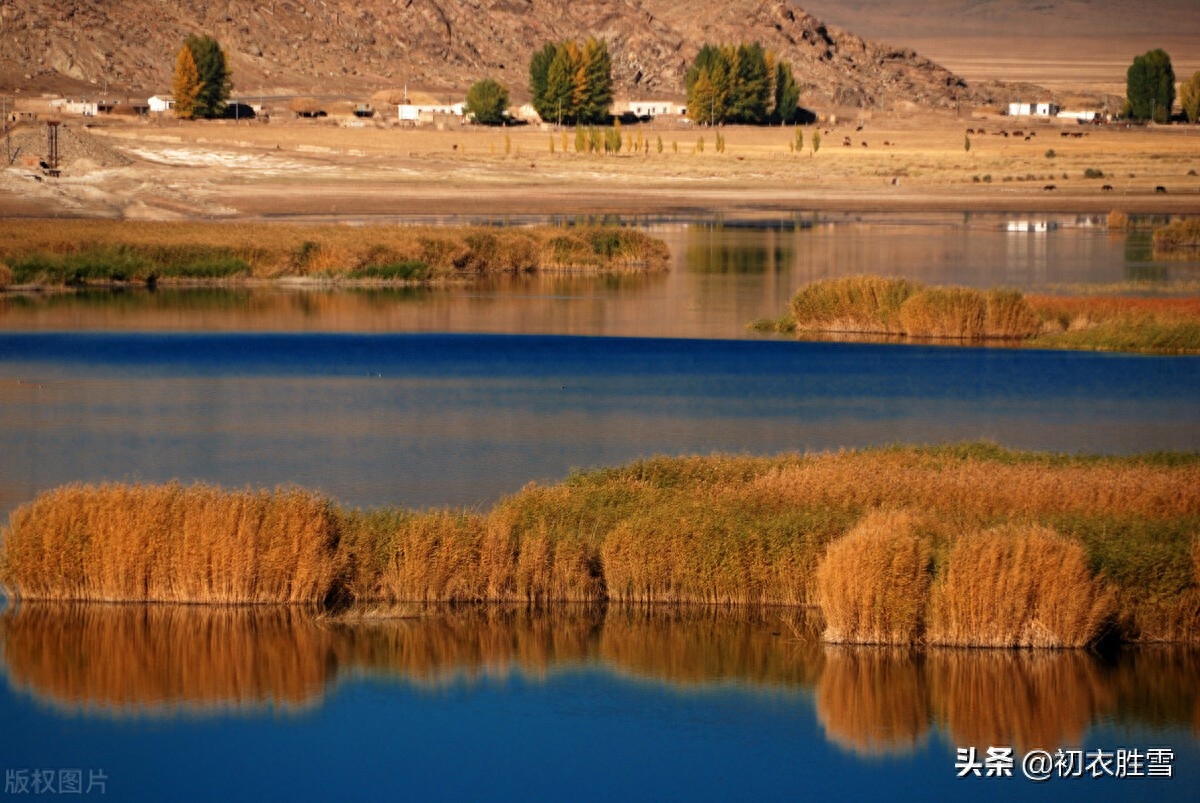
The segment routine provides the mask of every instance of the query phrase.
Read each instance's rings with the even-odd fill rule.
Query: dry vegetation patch
[[[406,282],[456,279],[491,274],[553,270],[606,271],[663,269],[670,258],[664,242],[633,229],[597,226],[564,227],[400,226],[370,226],[69,220],[36,227],[18,221],[0,221],[0,267],[10,277],[7,282],[17,285],[80,285],[117,282],[168,282],[175,280],[275,279],[288,276],[359,282]]]
[[[530,485],[484,514],[454,511],[340,510],[318,496],[297,491],[224,492],[203,486],[70,486],[46,493],[14,512],[0,551],[0,578],[13,598],[203,601],[512,602],[536,606],[565,601],[822,606],[832,639],[864,642],[1076,646],[1096,639],[1111,612],[1110,588],[1121,597],[1120,636],[1147,640],[1200,639],[1200,582],[1195,538],[1200,526],[1200,459],[1191,454],[1095,458],[1011,452],[981,443],[953,447],[880,449],[804,456],[659,458],[578,474],[553,487]],[[994,603],[998,622],[972,613]]]
[[[928,643],[938,645],[982,647],[1082,647],[1096,642],[1114,611],[1114,596],[1101,580],[1093,577],[1084,548],[1079,542],[1064,538],[1046,527],[1011,524],[984,532],[967,533],[957,538],[940,577],[933,587],[929,606]]]
[[[994,289],[987,291],[953,287],[928,287],[905,279],[865,276],[815,281],[797,290],[790,304],[790,316],[778,321],[761,321],[750,324],[751,328],[827,336],[876,336],[980,342],[1013,340],[1032,347],[1126,351],[1172,354],[1200,354],[1200,298],[1141,298],[1102,296],[1024,296],[1016,290]]]
[[[875,512],[869,514],[848,533],[832,543],[816,570],[816,600],[826,619],[825,641],[843,643],[908,645],[919,641],[924,623],[924,611],[930,579],[930,545],[917,532],[913,516],[905,512]]]

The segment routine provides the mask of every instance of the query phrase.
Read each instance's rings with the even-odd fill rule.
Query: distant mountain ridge
[[[516,99],[527,98],[529,56],[546,42],[592,35],[606,39],[611,53],[618,97],[681,97],[685,71],[702,44],[757,41],[793,63],[805,106],[883,108],[904,105],[949,108],[957,103],[993,101],[994,87],[975,87],[910,50],[871,42],[824,23],[790,3],[777,0],[731,0],[721,3],[679,3],[668,0],[575,0],[568,4],[543,0],[287,0],[198,2],[194,0],[4,0],[0,4],[0,91],[99,92],[106,82],[112,92],[146,93],[169,89],[175,54],[187,33],[200,32],[214,36],[229,53],[236,92],[244,96],[260,92],[326,95],[367,94],[380,89],[407,87],[440,96],[461,97],[471,82],[488,75],[509,85]]]

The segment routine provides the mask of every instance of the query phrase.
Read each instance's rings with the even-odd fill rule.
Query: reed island
[[[570,602],[599,604],[817,607],[824,619],[824,638],[831,642],[986,647],[1073,648],[1108,640],[1196,643],[1200,634],[1200,453],[1096,457],[1009,451],[984,442],[942,447],[899,447],[771,457],[658,457],[615,468],[579,472],[554,485],[531,484],[486,511],[343,508],[319,493],[293,488],[230,491],[203,485],[71,485],[48,491],[12,513],[0,547],[0,580],[10,599],[198,603],[286,603],[338,610],[382,603],[513,603],[541,607]]]

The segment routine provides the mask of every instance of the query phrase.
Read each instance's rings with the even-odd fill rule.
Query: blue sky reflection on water
[[[1013,448],[1108,453],[1200,449],[1200,359],[946,347],[668,339],[469,335],[147,334],[0,334],[0,494],[0,509],[8,510],[44,489],[75,480],[207,481],[229,486],[293,484],[317,488],[350,505],[486,506],[531,480],[556,481],[573,469],[613,465],[654,454],[729,452],[760,454],[901,443],[942,443],[985,438]]]

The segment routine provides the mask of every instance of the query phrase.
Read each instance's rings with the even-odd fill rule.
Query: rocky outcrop
[[[368,94],[381,88],[406,86],[436,95],[462,95],[473,80],[490,75],[508,84],[518,100],[527,95],[529,55],[548,41],[596,36],[608,41],[619,95],[680,96],[687,66],[703,43],[757,41],[793,62],[805,106],[887,107],[904,103],[933,107],[988,100],[986,92],[969,86],[948,71],[906,49],[870,42],[821,22],[792,3],[779,0],[729,0],[697,12],[695,4],[661,0],[387,0],[225,0],[221,1],[100,0],[8,0],[0,5],[0,91],[18,88],[96,92],[106,79],[110,88],[145,93],[169,89],[175,54],[187,33],[203,32],[216,37],[229,52],[235,85],[241,93]]]

